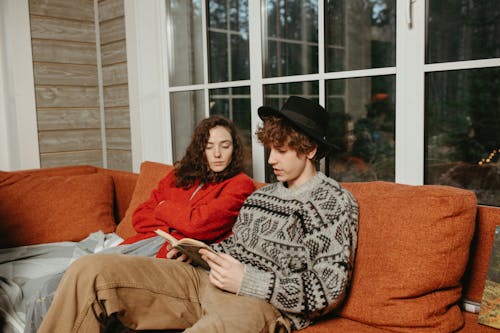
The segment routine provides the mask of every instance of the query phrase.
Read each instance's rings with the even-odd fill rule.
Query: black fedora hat
[[[298,130],[304,133],[313,139],[329,148],[334,148],[338,149],[338,147],[327,141],[326,135],[328,123],[328,115],[326,111],[323,107],[312,100],[297,96],[290,96],[283,105],[281,109],[278,110],[268,106],[262,106],[258,108],[258,115],[262,120],[272,116],[285,118]]]

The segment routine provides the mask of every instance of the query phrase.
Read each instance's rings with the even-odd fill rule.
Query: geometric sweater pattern
[[[281,182],[270,184],[252,193],[243,204],[233,229],[233,235],[221,242],[211,246],[217,251],[230,254],[245,265],[245,272],[238,294],[264,299],[276,307],[283,315],[290,319],[293,329],[301,329],[307,327],[318,317],[338,307],[344,299],[352,273],[357,241],[358,219],[358,205],[351,193],[345,189],[335,180],[318,171],[315,176],[297,188],[289,189]]]

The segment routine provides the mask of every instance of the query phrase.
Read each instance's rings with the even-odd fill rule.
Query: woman
[[[209,243],[219,242],[230,235],[233,224],[244,201],[254,190],[254,185],[252,179],[243,173],[243,148],[242,143],[232,122],[220,116],[212,116],[203,120],[196,128],[183,158],[174,164],[174,169],[161,180],[158,186],[151,194],[149,199],[137,207],[132,218],[132,223],[138,234],[126,240],[121,244],[129,244],[155,236],[155,229],[161,229],[171,234],[178,239],[186,237],[194,238]],[[161,257],[167,257],[167,243],[161,247],[156,256]],[[171,251],[169,258],[177,255],[177,251]]]
[[[230,120],[220,116],[212,116],[203,120],[197,125],[183,158],[174,164],[174,169],[162,179],[148,200],[139,205],[132,217],[132,222],[138,234],[123,241],[120,246],[100,251],[106,253],[121,253],[130,255],[153,256],[164,258],[175,258],[181,261],[191,261],[184,255],[180,255],[176,249],[169,250],[168,243],[154,232],[158,228],[171,234],[178,239],[185,237],[195,238],[208,243],[218,242],[229,236],[240,209],[247,196],[253,192],[254,186],[252,179],[243,173],[243,145],[234,125]],[[51,303],[62,276],[62,272],[41,282],[37,295],[28,302],[25,328],[24,333],[32,333],[36,332]]]

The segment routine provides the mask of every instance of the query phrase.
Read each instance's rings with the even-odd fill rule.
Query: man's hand
[[[244,265],[230,255],[222,253],[220,254],[216,254],[205,249],[200,249],[199,252],[202,256],[202,259],[206,261],[210,267],[209,279],[212,284],[221,289],[227,291],[234,293],[237,293],[243,280],[244,272]]]

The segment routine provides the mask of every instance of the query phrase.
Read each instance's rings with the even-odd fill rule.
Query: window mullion
[[[395,182],[400,183],[419,185],[424,183],[424,104],[425,78],[424,74],[425,52],[425,1],[397,0],[396,63],[396,145],[395,149],[396,159],[396,168]],[[411,27],[408,19],[411,13]]]
[[[252,134],[255,132],[260,122],[257,112],[258,107],[263,104],[263,71],[262,42],[264,38],[261,21],[264,16],[264,1],[248,1],[249,11],[249,48],[251,100],[251,126]],[[252,135],[253,178],[259,181],[265,181],[265,167],[264,148],[257,140],[255,135]]]

